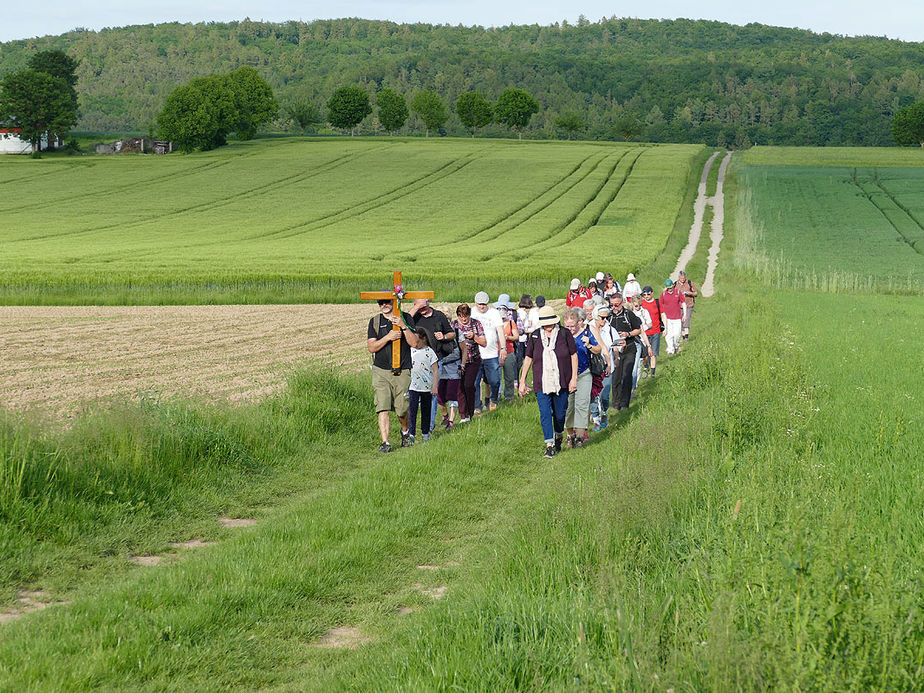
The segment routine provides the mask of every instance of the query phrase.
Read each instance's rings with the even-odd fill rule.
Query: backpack
[[[602,376],[606,369],[606,360],[602,353],[596,354],[589,351],[589,369],[592,376]],[[591,335],[590,330],[585,328],[585,333]]]

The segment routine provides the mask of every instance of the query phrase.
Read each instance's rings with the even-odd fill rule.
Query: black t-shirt
[[[633,312],[624,308],[621,312],[612,314],[609,319],[610,325],[618,332],[629,332],[641,328],[641,319]],[[637,338],[633,336],[626,339],[626,345],[635,345]]]
[[[380,339],[388,334],[393,328],[392,322],[386,317],[380,314],[370,319],[367,334],[368,339]],[[394,342],[389,342],[378,351],[373,354],[373,366],[387,370],[392,370],[392,357]],[[401,352],[401,369],[410,369],[412,364],[410,347],[403,332],[399,341]],[[412,317],[407,313],[402,311],[402,316],[406,325],[415,330],[415,324]]]
[[[433,309],[430,317],[424,317],[418,312],[414,319],[415,327],[424,329],[427,335],[428,345],[433,349],[440,361],[453,350],[455,345],[453,340],[443,340],[441,347],[441,342],[435,339],[434,332],[442,332],[444,335],[449,332],[453,331],[450,323],[445,314],[438,310]]]

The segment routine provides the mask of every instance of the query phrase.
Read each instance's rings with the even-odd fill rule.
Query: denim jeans
[[[496,404],[499,398],[500,380],[499,358],[494,358],[482,359],[478,375],[475,384],[475,409],[482,410],[481,383],[483,378],[488,385],[490,390],[490,402]]]
[[[540,414],[540,422],[546,444],[552,444],[556,435],[561,436],[564,430],[565,418],[568,406],[568,389],[564,389],[557,394],[551,395],[536,391],[536,396]]]
[[[636,358],[633,371],[632,388],[634,391],[637,387],[640,371],[643,359],[642,358],[642,352],[643,346],[640,340],[636,344]]]
[[[595,420],[606,417],[610,404],[610,397],[612,385],[613,374],[611,373],[603,379],[603,386],[598,396],[591,401],[591,417]]]

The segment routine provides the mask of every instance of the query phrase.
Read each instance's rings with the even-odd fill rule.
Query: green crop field
[[[904,151],[880,160],[883,165],[870,167],[871,156],[849,150],[836,152],[830,157],[809,152],[803,158],[818,164],[813,166],[785,165],[783,156],[744,156],[738,166],[739,244],[737,261],[778,285],[837,291],[846,289],[854,291],[881,290],[904,293],[918,293],[924,290],[924,166],[886,165],[909,159]],[[867,161],[865,166],[833,165],[834,161]],[[771,160],[773,165],[749,162]]]
[[[3,253],[0,257],[0,302],[61,303],[254,302],[356,300],[358,290],[380,287],[394,268],[404,270],[408,284],[439,290],[443,296],[462,298],[481,285],[497,293],[514,280],[526,280],[557,291],[576,271],[586,276],[604,267],[622,275],[650,263],[663,249],[677,217],[699,147],[483,140],[360,139],[286,139],[239,143],[217,151],[193,155],[54,158],[38,161],[9,157],[0,160],[0,177]]]

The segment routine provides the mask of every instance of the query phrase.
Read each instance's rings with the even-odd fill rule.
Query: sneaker
[[[608,425],[608,420],[604,419],[603,421],[602,419],[600,426],[601,430],[606,428]]]
[[[576,440],[576,436],[572,434],[569,434],[565,442],[565,447],[570,449],[573,448]]]
[[[555,445],[548,445],[545,452],[544,457],[547,458],[553,458],[557,453]]]
[[[554,439],[554,448],[556,452],[556,453],[561,452],[563,442],[562,437],[559,436]]]
[[[454,430],[455,426],[453,422],[449,421],[451,422],[447,422],[446,428],[447,432],[450,431]]]
[[[422,442],[426,442],[430,440],[430,434],[422,434]]]
[[[469,418],[461,418],[459,422],[461,424],[468,423],[472,420]]]
[[[584,444],[584,439],[580,437],[575,437],[574,442],[573,440],[572,446],[574,449],[583,448]]]
[[[381,453],[389,453],[391,452],[391,448],[390,443],[386,441],[382,443],[379,449],[380,454]]]
[[[482,414],[482,410],[480,409],[475,409],[473,413],[474,416],[479,416]]]
[[[448,428],[449,424],[449,419],[448,415],[444,415],[441,420],[441,424],[444,428]]]
[[[491,404],[490,402],[488,409],[489,411],[493,411],[496,410],[498,405],[497,404],[492,402]]]
[[[409,432],[402,432],[401,437],[401,447],[409,447],[413,445],[414,441],[414,436]]]

